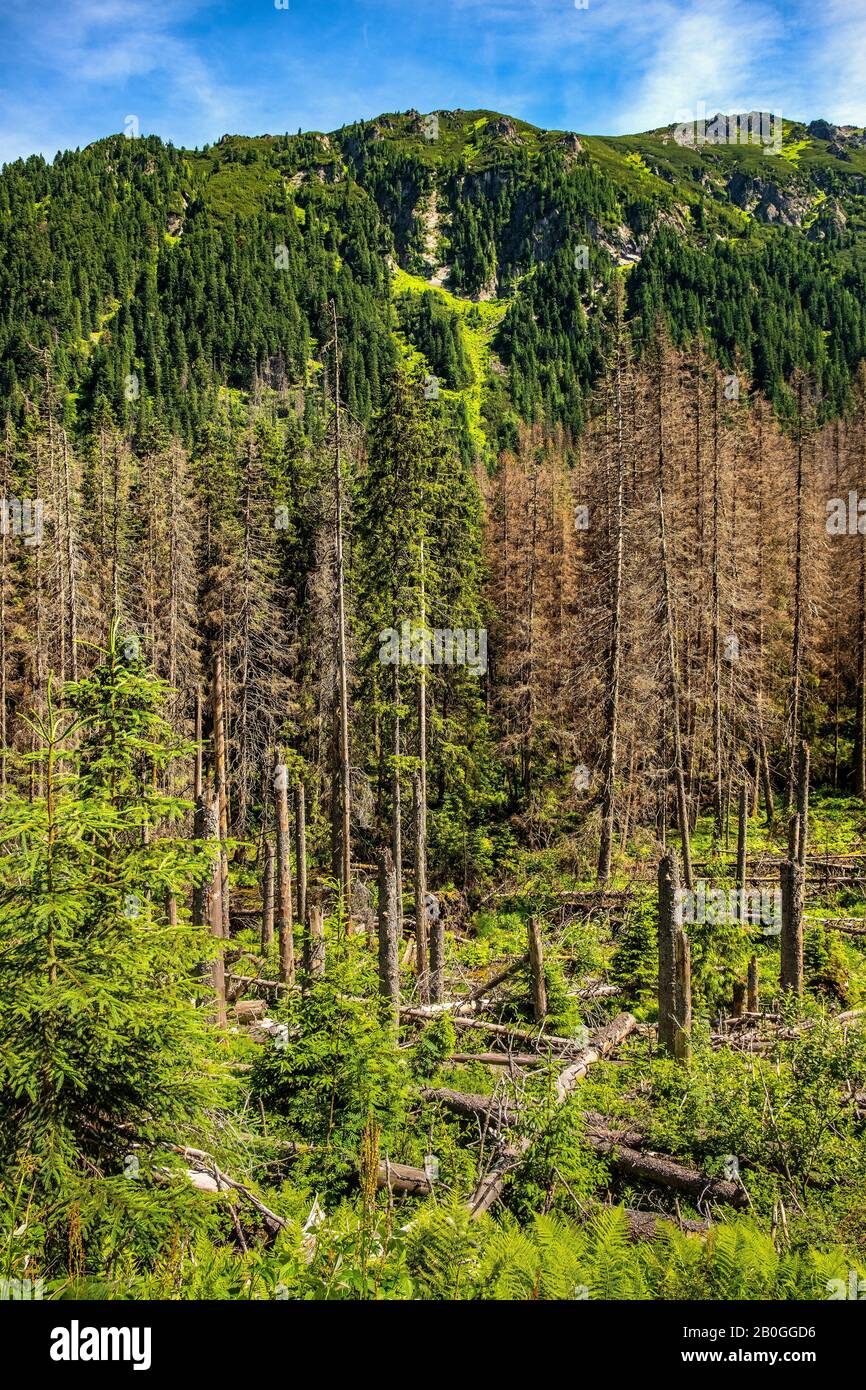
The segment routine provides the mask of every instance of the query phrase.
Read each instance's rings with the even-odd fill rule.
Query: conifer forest
[[[406,110],[319,134],[231,135],[193,149],[132,129],[56,155],[11,159],[0,171],[0,1271],[4,1297],[102,1301],[493,1300],[822,1301],[866,1296],[866,134],[828,121],[718,115],[700,140],[672,125],[634,136],[571,135],[489,110]]]

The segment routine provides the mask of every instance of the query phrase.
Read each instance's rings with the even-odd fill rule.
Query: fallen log
[[[533,1067],[542,1065],[549,1059],[542,1054],[531,1053],[488,1052],[486,1053],[456,1053],[447,1058],[448,1062],[454,1064],[466,1064],[474,1062],[481,1062],[488,1066],[501,1067],[517,1066],[522,1067]]]
[[[697,1169],[681,1164],[667,1156],[646,1153],[618,1144],[611,1146],[606,1138],[587,1133],[587,1141],[596,1152],[607,1157],[613,1169],[622,1174],[646,1182],[667,1187],[693,1197],[698,1204],[706,1200],[715,1200],[741,1209],[749,1204],[745,1189],[735,1182],[711,1177]]]
[[[234,1179],[218,1167],[212,1156],[198,1149],[168,1143],[167,1148],[185,1158],[199,1171],[208,1174],[222,1187],[235,1190],[258,1211],[263,1218],[269,1231],[274,1235],[289,1224],[287,1220],[271,1210],[248,1187]]]
[[[559,1103],[563,1102],[586,1073],[589,1067],[601,1059],[626,1039],[637,1026],[637,1020],[629,1013],[622,1013],[594,1033],[588,1046],[581,1051],[573,1062],[559,1074],[556,1084],[556,1092]]]
[[[423,1101],[439,1103],[466,1118],[476,1119],[488,1123],[508,1125],[516,1120],[522,1108],[507,1100],[484,1094],[476,1093],[458,1092],[447,1088],[427,1088],[421,1092]]]
[[[522,1027],[518,1025],[496,1023],[467,1017],[452,1017],[453,1025],[459,1029],[473,1029],[499,1036],[549,1047],[563,1051],[568,1050],[575,1051],[583,1045],[577,1038],[550,1034],[541,1031]],[[411,1010],[409,1015],[414,1016],[420,1010]]]
[[[569,997],[586,1001],[616,996],[622,993],[621,986],[602,982],[591,982],[577,991],[569,992]]]
[[[422,1091],[422,1097],[425,1101],[441,1104],[461,1116],[496,1125],[505,1125],[513,1123],[526,1111],[526,1107],[514,1104],[506,1099],[484,1094],[458,1092],[445,1088],[429,1088]],[[630,1126],[627,1121],[607,1116],[595,1111],[589,1110],[582,1113],[589,1131],[611,1143],[622,1143],[638,1149],[644,1142],[644,1135]]]
[[[425,1170],[391,1162],[387,1159],[379,1162],[378,1169],[378,1186],[392,1191],[421,1196],[429,1195],[432,1191],[432,1184]]]

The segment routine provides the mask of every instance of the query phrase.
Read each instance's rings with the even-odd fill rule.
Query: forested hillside
[[[47,1298],[832,1298],[866,1275],[866,1042],[866,519],[866,134],[848,127],[784,122],[777,150],[729,139],[685,142],[675,128],[609,139],[542,130],[494,112],[395,113],[324,135],[230,136],[199,151],[116,135],[82,150],[7,164],[0,175],[0,792],[0,1278],[42,1280]]]

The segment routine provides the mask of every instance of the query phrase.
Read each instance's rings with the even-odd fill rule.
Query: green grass
[[[464,400],[472,442],[484,458],[488,453],[488,444],[482,420],[482,394],[490,369],[490,345],[497,329],[508,308],[510,301],[496,300],[477,302],[457,296],[442,288],[431,285],[421,277],[397,268],[392,275],[393,295],[433,293],[447,309],[459,319],[462,338],[471,366],[473,381],[468,387],[454,391],[440,388],[440,396],[447,400]],[[420,352],[398,334],[406,361],[414,365],[425,365],[425,360]]]

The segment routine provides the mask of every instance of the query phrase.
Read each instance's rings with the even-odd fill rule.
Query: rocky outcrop
[[[521,144],[522,140],[515,122],[509,117],[501,116],[489,121],[486,128],[486,133],[497,138],[500,138],[511,144]]]
[[[800,227],[812,205],[811,194],[798,189],[783,189],[774,181],[761,179],[738,169],[727,182],[727,193],[731,202],[742,210],[751,214],[759,222]]]

